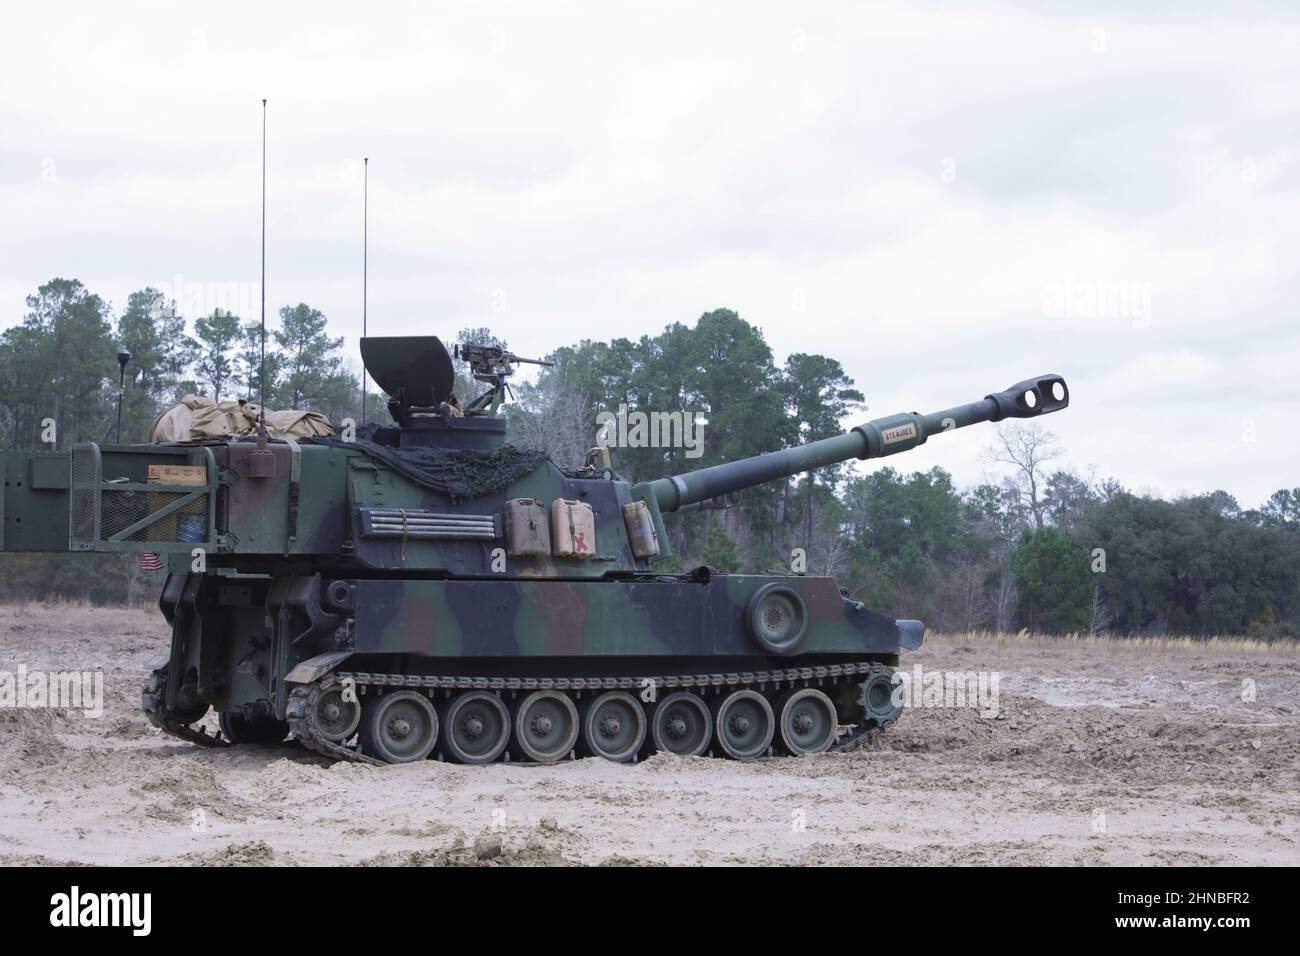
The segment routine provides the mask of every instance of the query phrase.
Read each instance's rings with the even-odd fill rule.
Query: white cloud
[[[780,357],[799,349],[840,357],[878,413],[964,402],[1030,374],[1057,370],[1072,382],[1074,407],[1050,421],[1076,465],[1169,493],[1226,488],[1248,505],[1297,480],[1295,368],[1300,367],[1297,152],[1299,18],[1287,5],[1216,9],[1118,5],[1049,15],[1027,5],[663,5],[642,9],[564,3],[485,10],[427,5],[223,5],[216,16],[165,5],[5,4],[0,31],[12,40],[0,69],[1,321],[20,319],[23,296],[52,275],[75,275],[120,306],[133,288],[172,281],[257,282],[260,97],[271,98],[268,303],[312,302],[353,342],[360,328],[360,157],[371,156],[371,326],[377,333],[451,332],[466,324],[490,324],[527,355],[584,337],[638,336],[725,304],[762,328]],[[898,466],[948,466],[963,483],[983,474],[977,454],[988,432],[941,437]]]

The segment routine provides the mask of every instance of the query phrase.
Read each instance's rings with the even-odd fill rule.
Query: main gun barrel
[[[782,450],[653,481],[649,485],[661,511],[667,512],[774,480],[854,459],[865,460],[904,452],[923,444],[931,435],[987,421],[997,422],[1007,418],[1028,418],[1058,411],[1069,405],[1069,390],[1062,376],[1050,374],[1021,381],[1000,392],[990,394],[982,400],[928,414],[902,413],[876,419],[854,428],[843,434]]]

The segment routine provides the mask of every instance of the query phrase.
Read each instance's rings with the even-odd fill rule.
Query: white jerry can
[[[594,556],[596,546],[594,512],[589,504],[574,500],[556,499],[551,506],[551,525],[553,553],[556,557],[567,557],[585,559]]]

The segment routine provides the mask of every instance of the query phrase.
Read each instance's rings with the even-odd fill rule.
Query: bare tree
[[[988,573],[987,566],[975,560],[964,558],[951,574],[951,581],[955,591],[953,605],[962,630],[969,632],[975,630],[979,622],[987,620],[990,612],[990,602],[986,595],[985,581]]]
[[[999,574],[995,599],[995,609],[996,627],[999,632],[1008,632],[1013,628],[1018,599],[1009,547],[1003,547],[997,554],[998,570]]]
[[[807,539],[810,543],[809,570],[821,574],[832,576],[841,575],[847,572],[849,563],[850,541],[845,532],[838,509],[824,508],[818,510],[815,531],[812,537]]]
[[[1044,493],[1047,482],[1046,464],[1063,456],[1063,450],[1055,445],[1057,437],[1037,423],[1026,424],[1008,423],[998,428],[996,443],[984,450],[984,456],[987,461],[1008,465],[1014,469],[1011,483],[1020,503],[1031,515],[1035,531],[1042,531],[1047,505]]]
[[[596,429],[588,420],[589,401],[559,375],[548,378],[544,386],[525,384],[518,389],[519,402],[507,407],[511,418],[511,430],[520,445],[544,450],[562,467],[575,468],[581,466],[589,449],[595,444]]]
[[[1105,602],[1099,585],[1095,585],[1091,605],[1091,620],[1089,630],[1090,637],[1104,634],[1114,621],[1115,615]]]

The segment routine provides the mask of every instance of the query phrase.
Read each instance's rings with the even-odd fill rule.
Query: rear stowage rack
[[[218,469],[211,449],[204,446],[100,446],[94,442],[74,445],[71,455],[69,546],[74,551],[128,551],[187,552],[194,548],[213,546]]]

